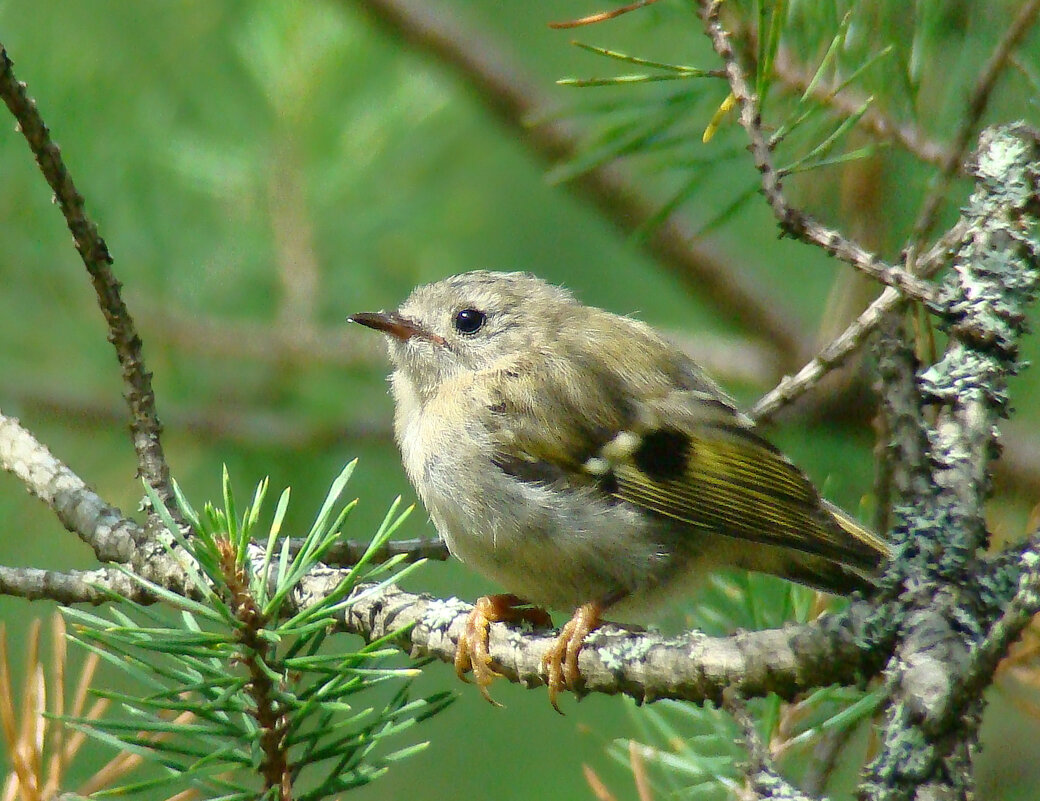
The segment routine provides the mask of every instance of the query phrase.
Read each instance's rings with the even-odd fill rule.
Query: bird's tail
[[[851,539],[851,547],[858,555],[862,555],[876,567],[884,559],[889,557],[891,552],[889,544],[875,533],[852,517],[837,506],[823,499],[822,506],[833,518],[838,525]]]

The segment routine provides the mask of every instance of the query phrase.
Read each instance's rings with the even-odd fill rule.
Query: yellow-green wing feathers
[[[884,543],[862,526],[820,499],[805,475],[774,448],[751,431],[736,425],[703,425],[692,432],[680,431],[652,432],[633,441],[629,455],[609,465],[614,485],[610,493],[619,499],[694,527],[738,538],[788,548],[871,570],[885,552]]]

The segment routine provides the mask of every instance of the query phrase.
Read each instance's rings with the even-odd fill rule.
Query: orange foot
[[[552,627],[550,615],[543,609],[531,606],[516,595],[492,595],[479,598],[467,619],[464,631],[458,640],[454,664],[458,678],[468,682],[464,674],[472,668],[475,682],[482,696],[489,702],[497,706],[502,706],[491,698],[487,688],[496,677],[501,675],[490,666],[492,661],[489,651],[489,627],[492,622],[528,622],[537,627]]]
[[[547,685],[550,702],[556,711],[562,714],[557,701],[559,692],[564,689],[573,689],[580,676],[578,657],[586,636],[601,625],[602,603],[592,602],[578,607],[571,618],[564,627],[553,645],[543,658],[542,665],[547,674]]]

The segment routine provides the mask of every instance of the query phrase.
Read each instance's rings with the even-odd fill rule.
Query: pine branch
[[[747,133],[754,162],[760,173],[762,191],[784,233],[820,248],[888,287],[898,290],[903,296],[920,302],[929,310],[940,311],[934,287],[905,269],[886,263],[876,255],[836,230],[828,228],[803,211],[792,206],[783,194],[781,177],[772,160],[772,147],[762,128],[758,107],[759,100],[752,90],[730,41],[730,34],[719,20],[720,0],[701,0],[701,14],[708,37],[725,66],[733,101],[739,110],[739,122]]]

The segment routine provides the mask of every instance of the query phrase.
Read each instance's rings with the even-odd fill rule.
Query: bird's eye
[[[461,333],[466,334],[473,334],[483,326],[486,321],[486,315],[477,309],[467,308],[461,310],[455,315],[454,324],[455,328]]]

